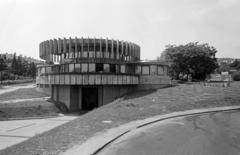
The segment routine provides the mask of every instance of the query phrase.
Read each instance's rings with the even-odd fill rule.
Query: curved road
[[[240,155],[240,112],[233,111],[231,112],[218,112],[206,114],[184,117],[164,121],[143,127],[135,130],[123,136],[112,143],[102,150],[98,155]]]

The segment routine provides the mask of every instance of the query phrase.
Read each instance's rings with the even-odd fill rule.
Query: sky
[[[240,0],[0,0],[0,53],[15,53],[33,57],[39,59],[39,43],[43,41],[56,38],[83,37],[98,37],[123,40],[133,42],[141,46],[141,59],[154,59],[161,54],[167,44],[173,44],[177,45],[191,42],[208,43],[213,46],[218,50],[217,57],[225,57],[240,58]]]

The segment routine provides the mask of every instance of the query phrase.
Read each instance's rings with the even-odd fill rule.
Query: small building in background
[[[155,89],[165,87],[170,85],[171,81],[168,75],[168,64],[165,62],[144,62],[140,61],[140,46],[134,43],[116,40],[89,38],[71,38],[58,39],[48,40],[40,43],[40,57],[46,61],[46,64],[38,66],[37,71],[37,77],[36,82],[39,89],[50,93],[53,101],[63,104],[71,111],[89,110],[104,105],[125,94],[136,90],[147,89]]]

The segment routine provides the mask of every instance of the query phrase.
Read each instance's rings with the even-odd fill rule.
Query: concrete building
[[[40,43],[40,58],[46,60],[46,65],[38,66],[37,77],[37,84],[39,88],[45,91],[50,90],[51,98],[58,103],[63,103],[70,111],[89,110],[104,105],[129,92],[139,89],[148,89],[164,87],[170,84],[170,79],[167,74],[168,72],[168,65],[163,62],[140,62],[140,46],[130,42],[108,39],[82,38],[67,39],[58,39],[48,40]]]

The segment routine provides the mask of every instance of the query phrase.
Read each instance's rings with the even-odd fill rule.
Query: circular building
[[[40,43],[40,58],[46,60],[46,65],[38,66],[37,77],[37,84],[41,90],[48,91],[51,95],[52,100],[61,105],[65,105],[67,109],[71,111],[90,110],[110,102],[123,95],[134,90],[139,89],[158,88],[170,84],[170,78],[167,76],[168,68],[167,64],[163,62],[140,62],[140,47],[136,44],[129,42],[110,39],[83,38],[63,39],[58,39],[48,40]]]

